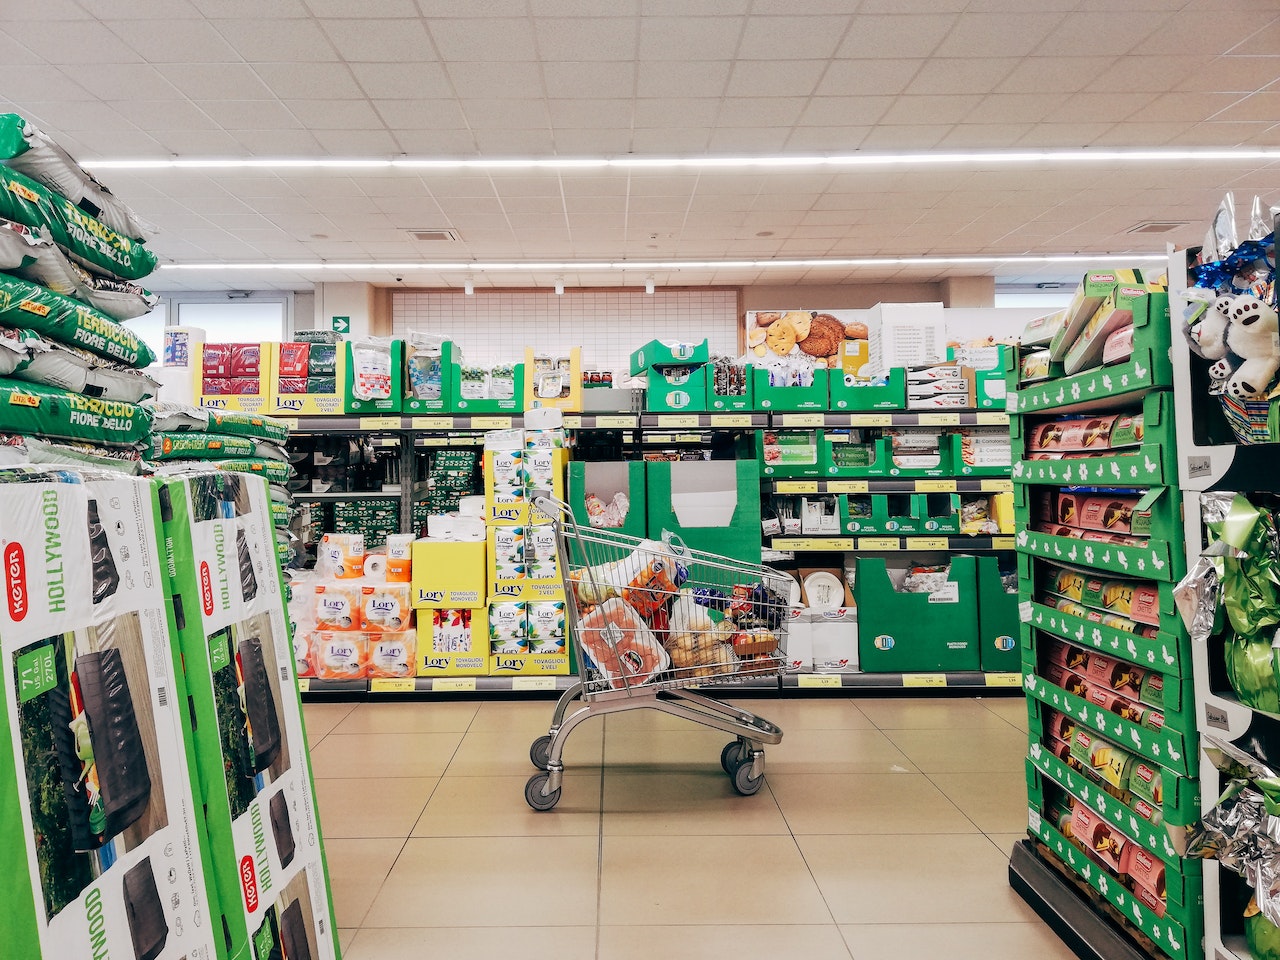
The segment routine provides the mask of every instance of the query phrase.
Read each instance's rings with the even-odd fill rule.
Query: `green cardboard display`
[[[804,411],[827,411],[830,403],[828,369],[815,369],[813,373],[813,383],[807,387],[792,386],[784,387],[770,386],[770,370],[760,367],[752,367],[752,376],[754,396],[757,409],[769,411],[795,412]]]
[[[998,558],[991,556],[977,557],[978,615],[980,651],[980,668],[985,672],[1019,672],[1021,668],[1021,625],[1019,617],[1019,594],[1017,589],[1007,593],[1002,583]]]
[[[937,594],[901,593],[894,590],[886,569],[886,559],[879,557],[858,556],[854,592],[859,615],[859,662],[864,673],[950,672],[979,669],[978,608],[975,557],[952,556],[947,587]]]
[[[756,461],[713,460],[675,462],[657,461],[646,464],[647,512],[648,537],[660,540],[664,532],[676,534],[691,548],[752,563],[760,563],[761,553],[760,474]],[[717,515],[714,523],[703,523],[709,511]]]
[[[754,381],[750,373],[751,368],[747,367],[747,375],[744,379],[744,393],[740,395],[723,395],[716,392],[713,368],[708,367],[707,386],[707,398],[706,409],[712,412],[733,412],[750,411],[754,409]]]
[[[822,447],[823,430],[755,430],[755,454],[762,476],[773,478],[819,477],[824,475],[820,454]]]
[[[646,410],[650,412],[701,412],[707,410],[708,368],[705,364],[689,368],[652,367],[647,371]]]
[[[862,536],[882,534],[899,536],[916,534],[924,532],[923,495],[907,493],[886,494],[852,494],[839,496],[841,532]],[[855,502],[866,505],[861,512],[866,513],[869,506],[869,516],[855,516]]]
[[[646,507],[646,464],[642,461],[612,462],[593,462],[573,461],[568,464],[568,501],[577,523],[584,528],[590,526],[590,518],[585,507],[585,497],[591,492],[607,503],[619,492],[627,496],[630,506],[623,526],[616,528],[602,528],[610,532],[641,538],[645,537],[647,532]]]
[[[858,412],[906,410],[905,369],[893,368],[888,373],[885,383],[851,380],[839,371],[829,372],[829,406],[831,410]]]
[[[632,353],[630,357],[630,372],[634,377],[645,373],[651,369],[676,366],[697,366],[707,363],[709,359],[709,344],[705,339],[698,344],[654,339]]]
[[[396,339],[391,342],[391,380],[389,397],[376,399],[363,399],[355,395],[355,367],[352,354],[353,342],[346,341],[343,346],[346,352],[346,363],[344,381],[344,411],[349,414],[383,414],[400,413],[405,403],[404,378],[405,369],[404,352],[404,340]]]

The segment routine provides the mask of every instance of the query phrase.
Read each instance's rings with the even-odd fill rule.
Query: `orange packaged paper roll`
[[[409,584],[397,583],[388,583],[361,587],[361,629],[371,632],[399,632],[412,624],[411,592]]]
[[[392,534],[387,536],[386,545],[387,566],[386,573],[386,579],[388,583],[409,583],[411,579],[411,563],[412,543],[414,539],[413,534]]]
[[[320,630],[313,634],[314,665],[317,678],[325,680],[363,679],[367,674],[368,636],[360,632],[337,632]]]
[[[407,678],[415,675],[417,650],[416,631],[412,630],[375,634],[367,634],[369,647],[367,674],[370,678]]]
[[[317,629],[323,631],[352,631],[360,629],[360,605],[361,593],[358,585],[334,581],[315,584],[315,612]]]

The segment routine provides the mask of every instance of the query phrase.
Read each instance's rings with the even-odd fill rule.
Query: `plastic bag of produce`
[[[120,401],[105,400],[18,380],[0,379],[0,432],[87,442],[99,445],[137,447],[151,431],[151,416],[144,407]]]
[[[119,233],[137,240],[146,240],[154,231],[154,226],[138,216],[81,166],[49,137],[24,118],[15,114],[0,115],[0,157],[11,167],[18,170],[74,203]]]
[[[46,337],[86,349],[99,356],[139,368],[148,366],[156,359],[151,350],[135,333],[110,318],[75,300],[28,281],[0,273],[0,322],[13,327],[30,329]]]
[[[65,249],[70,256],[90,268],[122,280],[138,280],[152,273],[157,265],[155,255],[143,245],[112,229],[65,198],[12,169],[6,169],[0,179],[0,216],[34,228],[47,227],[53,240]]]

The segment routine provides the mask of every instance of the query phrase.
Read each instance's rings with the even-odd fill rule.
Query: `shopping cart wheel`
[[[734,774],[734,770],[741,761],[741,755],[742,741],[736,740],[729,743],[722,749],[721,758],[721,763],[723,770],[731,776]]]
[[[731,775],[734,789],[742,796],[750,796],[756,794],[764,783],[764,774],[754,778],[750,777],[753,764],[749,757],[746,761],[737,765]]]
[[[543,735],[535,740],[530,747],[529,755],[533,765],[539,769],[546,770],[548,765],[550,748],[552,740],[551,735]]]
[[[555,807],[561,795],[561,789],[559,788],[544,796],[542,792],[543,786],[549,779],[549,774],[544,772],[535,775],[527,782],[525,790],[525,798],[530,807],[538,811],[546,811]]]

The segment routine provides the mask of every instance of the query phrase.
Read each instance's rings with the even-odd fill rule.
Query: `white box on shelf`
[[[880,303],[867,312],[867,324],[869,332],[869,363],[876,375],[882,375],[891,368],[940,363],[946,360],[948,343],[942,302],[926,303]]]
[[[859,673],[858,633],[857,610],[853,607],[841,607],[829,610],[805,612],[812,646],[812,668],[815,673]]]

